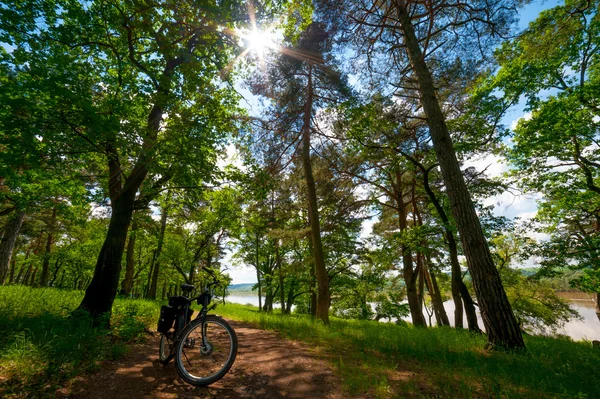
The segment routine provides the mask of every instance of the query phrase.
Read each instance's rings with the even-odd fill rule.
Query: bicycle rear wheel
[[[180,335],[175,352],[175,362],[178,373],[183,380],[192,385],[201,386],[212,384],[223,377],[229,371],[235,360],[237,353],[237,337],[232,327],[224,320],[216,316],[210,315],[205,318],[204,324],[198,319],[189,324]],[[206,345],[203,345],[203,329],[205,339]]]

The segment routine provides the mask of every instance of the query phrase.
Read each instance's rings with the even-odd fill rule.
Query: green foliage
[[[144,327],[154,328],[159,314],[159,304],[156,302],[120,299],[115,300],[111,330],[105,330],[93,326],[93,322],[86,313],[72,312],[80,302],[83,295],[83,291],[72,291],[49,288],[37,289],[19,286],[0,287],[0,333],[4,338],[0,347],[0,396],[23,395],[38,397],[46,397],[53,396],[56,389],[70,378],[83,372],[97,370],[100,361],[107,359],[113,360],[124,355],[128,351],[124,343],[144,339]]]
[[[598,1],[568,0],[562,4],[541,13],[520,36],[503,44],[495,53],[500,67],[496,74],[485,80],[475,95],[488,99],[479,103],[491,113],[499,112],[498,117],[522,97],[526,98],[528,115],[518,121],[510,145],[505,145],[505,152],[514,169],[512,173],[524,191],[542,192],[537,218],[528,227],[550,236],[548,240],[530,246],[530,253],[541,258],[541,264],[548,275],[553,270],[563,270],[570,268],[597,270],[600,266],[598,254],[599,235],[598,224],[600,205],[600,149],[598,145],[600,134],[600,64],[600,17]],[[587,290],[598,289],[593,285],[583,284]],[[485,104],[505,104],[495,109]]]
[[[532,333],[547,332],[555,332],[570,320],[580,318],[579,314],[571,308],[568,302],[557,295],[551,285],[546,281],[524,276],[519,270],[514,270],[507,268],[500,271],[503,284],[515,316],[523,329]]]

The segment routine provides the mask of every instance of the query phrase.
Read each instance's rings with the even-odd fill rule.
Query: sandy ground
[[[221,380],[208,387],[195,387],[187,384],[178,377],[173,361],[165,367],[158,360],[159,334],[148,338],[144,344],[135,344],[126,357],[116,362],[105,362],[99,372],[78,377],[69,386],[56,393],[58,397],[67,398],[228,398],[307,398],[314,399],[321,398],[340,399],[344,397],[340,390],[340,385],[328,364],[317,356],[304,344],[284,339],[275,333],[258,329],[246,324],[231,322],[237,334],[239,347],[236,361],[227,375]]]

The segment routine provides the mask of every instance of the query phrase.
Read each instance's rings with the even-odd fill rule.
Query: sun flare
[[[243,42],[244,47],[249,51],[255,53],[259,56],[262,57],[267,51],[275,49],[277,47],[275,43],[275,33],[271,30],[262,30],[256,28],[243,32],[241,32],[240,36]]]

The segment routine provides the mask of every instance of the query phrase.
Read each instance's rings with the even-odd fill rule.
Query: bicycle
[[[157,329],[161,334],[159,349],[159,360],[165,366],[174,358],[177,371],[180,377],[189,384],[197,386],[204,386],[212,384],[225,376],[235,361],[238,346],[236,333],[227,321],[216,315],[207,313],[217,307],[216,303],[209,307],[212,297],[211,288],[218,285],[215,273],[208,268],[204,268],[214,279],[209,283],[201,294],[193,298],[189,298],[185,295],[195,290],[195,286],[187,284],[181,286],[184,295],[169,297],[169,305],[161,307],[161,314]],[[189,306],[194,300],[202,307],[196,318],[191,320],[193,311]]]

